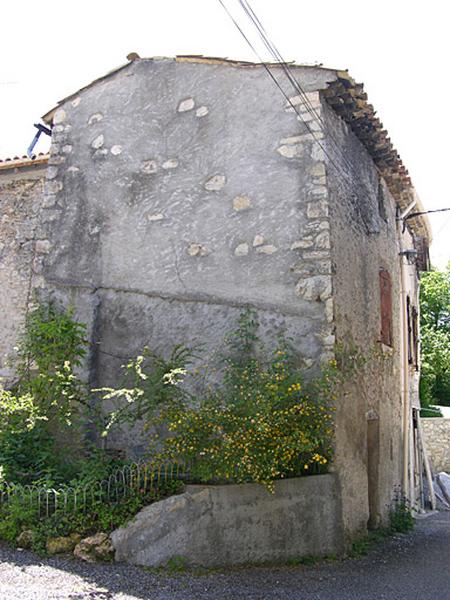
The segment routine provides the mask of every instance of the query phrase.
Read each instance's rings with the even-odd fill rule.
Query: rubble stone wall
[[[433,470],[435,473],[443,471],[450,473],[450,418],[426,418],[421,420],[422,428],[426,447]]]
[[[6,386],[13,376],[13,370],[8,364],[8,357],[11,356],[23,323],[27,305],[30,295],[34,267],[48,247],[39,239],[37,233],[38,219],[41,206],[45,172],[44,168],[35,169],[31,168],[20,170],[1,170],[0,176],[0,373]]]

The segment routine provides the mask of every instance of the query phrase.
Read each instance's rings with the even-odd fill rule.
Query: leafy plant
[[[450,405],[450,265],[443,271],[434,270],[422,274],[421,281],[420,301],[421,317],[421,370],[420,393],[422,406],[428,406],[432,404]]]
[[[195,399],[181,391],[171,396],[171,401],[161,407],[157,415],[151,414],[152,422],[167,427],[170,435],[162,441],[162,449],[155,460],[185,462],[192,466],[192,471],[200,481],[229,480],[240,482],[249,481],[261,483],[272,491],[274,479],[303,474],[325,472],[332,455],[331,437],[333,432],[332,410],[335,364],[328,366],[321,379],[308,384],[302,381],[301,372],[287,344],[282,339],[275,351],[270,354],[265,351],[257,336],[258,324],[254,311],[247,311],[241,315],[236,331],[228,337],[227,352],[222,360],[223,374],[222,383],[204,389],[202,397]],[[161,442],[153,438],[153,448]]]
[[[389,513],[390,525],[390,529],[391,533],[407,533],[414,528],[414,520],[411,509],[408,502],[404,498],[399,498],[394,503]]]

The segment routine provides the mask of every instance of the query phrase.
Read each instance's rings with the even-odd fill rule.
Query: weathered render
[[[275,494],[270,493],[260,485],[254,484],[211,486],[187,486],[186,491],[146,507],[126,526],[113,532],[111,538],[116,551],[116,559],[151,567],[165,566],[172,558],[184,559],[185,565],[209,567],[227,566],[268,562],[282,562],[307,556],[340,555],[343,549],[343,535],[340,517],[341,510],[336,477],[331,474],[276,482]]]
[[[450,418],[428,418],[421,421],[427,449],[429,454],[431,464],[435,473],[444,471],[450,473]]]
[[[314,67],[291,67],[306,94],[295,95],[286,86],[289,101],[279,92],[261,65],[188,57],[173,59],[137,59],[67,98],[43,118],[54,127],[38,236],[46,260],[34,270],[33,285],[76,307],[78,317],[87,324],[91,351],[86,366],[86,376],[93,387],[117,383],[124,360],[138,354],[146,344],[161,353],[178,343],[203,345],[211,362],[244,307],[251,306],[258,312],[262,337],[270,343],[282,332],[292,339],[307,376],[317,374],[323,364],[338,355],[351,367],[352,357],[364,357],[363,366],[356,361],[337,399],[334,471],[337,475],[343,532],[349,539],[385,521],[394,494],[410,475],[406,472],[408,431],[414,427],[410,405],[416,396],[417,362],[404,366],[408,343],[404,340],[406,294],[411,297],[411,308],[417,305],[417,268],[399,252],[431,237],[424,218],[411,220],[403,233],[397,226],[398,213],[419,204],[407,172],[361,87],[344,72]],[[389,345],[381,334],[380,270],[393,282]],[[112,443],[136,455],[145,448],[145,441],[125,429]]]
[[[14,354],[14,347],[17,342],[17,336],[23,324],[28,303],[31,299],[33,273],[37,268],[42,257],[48,250],[48,242],[40,240],[37,234],[38,220],[42,202],[46,163],[46,158],[41,158],[36,161],[18,159],[6,162],[0,162],[0,331],[0,376],[6,383],[14,377],[14,372],[9,363]]]

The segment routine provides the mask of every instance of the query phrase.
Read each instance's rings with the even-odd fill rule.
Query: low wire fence
[[[0,483],[0,507],[14,500],[31,509],[35,510],[39,516],[43,518],[51,516],[54,512],[74,513],[87,511],[90,505],[100,502],[119,503],[129,497],[138,494],[145,494],[167,482],[174,481],[182,481],[187,482],[191,480],[191,473],[189,468],[185,465],[175,463],[171,464],[154,465],[135,462],[127,465],[114,471],[108,478],[100,481],[92,481],[73,486],[65,485],[58,488],[52,488],[36,485],[25,485]]]

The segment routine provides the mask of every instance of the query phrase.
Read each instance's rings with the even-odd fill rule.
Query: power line
[[[356,175],[352,176],[356,169],[355,165],[348,162],[346,157],[340,151],[340,144],[334,138],[331,132],[327,131],[328,139],[332,141],[335,147],[334,152],[339,162],[343,161],[344,165],[337,165],[315,131],[298,111],[296,107],[284,90],[243,30],[226,6],[223,0],[219,0],[220,4],[273,81],[296,114],[298,118],[303,124],[324,153],[340,178],[336,183],[340,186],[347,182],[347,190],[343,189],[353,198],[358,201],[355,206],[369,234],[370,228],[365,219],[358,196],[352,188],[356,184],[358,191],[362,188],[363,196],[367,196],[367,190]],[[281,55],[269,39],[258,18],[258,25],[255,21],[257,18],[249,3],[245,2],[246,6],[239,0],[240,5],[256,27],[260,36],[270,53],[282,70],[302,100],[307,110],[311,116],[325,125],[323,121],[310,102],[306,92],[294,77]],[[348,182],[342,180],[347,176]]]
[[[308,112],[312,118],[319,122],[322,127],[322,132],[327,127],[321,116],[315,109],[309,99],[307,93],[295,78],[288,65],[275,45],[270,39],[268,35],[256,14],[251,7],[248,0],[238,0],[240,5],[251,21],[255,25],[262,40],[271,55],[281,67],[284,73],[302,100]],[[355,166],[348,162],[346,156],[336,152],[340,160],[344,161],[350,173],[345,173],[351,177],[351,172]],[[340,150],[340,144],[334,137],[330,131],[327,131],[328,139],[332,141],[336,149]]]
[[[404,220],[419,216],[426,214],[442,212],[450,211],[450,206],[449,208],[435,209],[433,210],[423,211],[411,213],[404,218]]]

